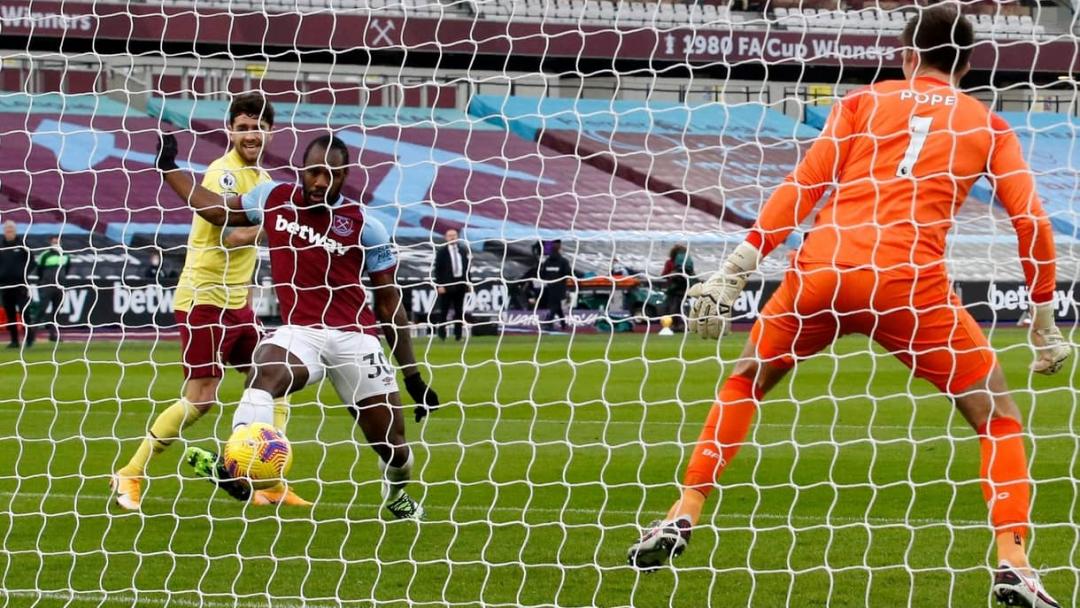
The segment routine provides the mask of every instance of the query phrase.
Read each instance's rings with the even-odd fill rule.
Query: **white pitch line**
[[[164,591],[156,591],[144,592],[137,595],[126,592],[82,591],[56,591],[4,590],[0,589],[0,597],[48,599],[63,600],[67,603],[92,603],[100,605],[114,603],[133,605],[177,606],[195,608],[272,608],[332,608],[341,606],[341,603],[313,603],[306,601],[300,603],[292,602],[282,603],[275,598],[264,602],[250,601],[237,599],[225,601],[203,598],[196,601],[173,597],[174,594]],[[176,592],[175,595],[190,595],[194,592]],[[364,600],[346,600],[347,603],[360,603]],[[155,595],[165,595],[165,598],[156,598]]]
[[[593,426],[680,427],[697,432],[705,420],[688,420],[684,422],[644,420],[613,420],[609,421],[589,419],[581,420],[564,420],[478,417],[460,419],[446,419],[431,415],[424,424],[432,424],[475,423],[479,424],[545,426],[550,425],[563,427],[581,425]],[[967,427],[958,424],[956,428],[947,426],[925,425],[836,424],[804,423],[796,423],[760,423],[753,426],[757,428],[828,430],[860,430],[864,431],[885,430],[916,431],[938,431],[945,437],[949,431],[967,431]],[[20,416],[50,416],[68,414],[76,418],[91,416],[112,418],[131,417],[149,418],[149,414],[144,412],[66,411],[62,410],[32,409],[25,407],[18,412]],[[311,414],[294,411],[290,413],[290,419],[326,419],[330,416],[324,413]],[[1066,432],[1072,429],[1052,427],[1039,430],[1046,432]],[[0,408],[11,404],[0,403]]]
[[[989,525],[986,520],[972,520],[925,518],[856,517],[848,516],[817,516],[792,514],[760,513],[713,513],[710,518],[727,520],[758,519],[778,521],[794,521],[821,522],[810,527],[830,527],[832,521],[844,524],[927,526],[940,525],[971,527]],[[484,513],[492,512],[526,514],[533,513],[552,515],[569,513],[598,515],[639,516],[648,512],[641,510],[615,509],[556,508],[531,506],[527,507],[486,506],[467,504],[449,506],[437,505],[436,510],[477,512]],[[24,492],[13,495],[15,500],[26,498],[77,500],[81,499],[107,501],[112,499],[112,494],[85,493],[87,494]],[[382,503],[360,502],[316,501],[316,506],[344,509],[359,507],[378,510]],[[160,503],[184,503],[209,505],[211,499],[184,497],[168,498],[149,496],[142,501]],[[426,523],[458,523],[451,520],[433,520]],[[432,508],[428,503],[424,507],[430,512]],[[568,524],[572,526],[579,526],[584,524]],[[514,522],[495,522],[501,524]]]

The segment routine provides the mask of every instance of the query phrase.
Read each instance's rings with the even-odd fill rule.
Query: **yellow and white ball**
[[[254,423],[239,428],[230,437],[223,452],[223,463],[230,476],[247,479],[253,489],[263,489],[272,487],[284,479],[292,465],[292,454],[291,445],[285,435],[271,425],[263,423]]]

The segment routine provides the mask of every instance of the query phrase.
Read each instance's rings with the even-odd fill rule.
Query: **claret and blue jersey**
[[[361,281],[364,271],[370,275],[393,272],[398,262],[387,230],[377,219],[365,216],[362,204],[342,197],[329,206],[306,207],[303,203],[301,187],[294,184],[271,181],[260,184],[241,197],[241,203],[250,222],[263,225],[270,253],[272,278],[279,302],[281,317],[285,324],[377,333],[376,320],[366,301],[366,294]]]

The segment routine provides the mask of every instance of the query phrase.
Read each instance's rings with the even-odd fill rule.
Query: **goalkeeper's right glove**
[[[176,162],[176,158],[178,154],[178,148],[177,141],[174,135],[170,133],[161,133],[157,147],[156,164],[157,169],[164,172],[175,170],[179,168]]]
[[[1052,301],[1042,304],[1034,305],[1030,333],[1030,339],[1036,354],[1036,359],[1030,366],[1031,370],[1037,373],[1049,375],[1057,373],[1071,354],[1073,348],[1065,339],[1060,330],[1055,323],[1054,305]]]
[[[707,339],[717,339],[725,333],[731,321],[733,305],[745,286],[750,273],[757,269],[762,256],[759,249],[743,241],[728,257],[721,266],[721,270],[713,274],[706,282],[695,284],[686,294],[695,299],[690,309],[689,322],[690,330]]]

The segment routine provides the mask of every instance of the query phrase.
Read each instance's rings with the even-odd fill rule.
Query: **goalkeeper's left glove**
[[[1031,370],[1037,373],[1049,375],[1057,373],[1071,354],[1073,348],[1065,339],[1060,330],[1055,323],[1054,305],[1052,301],[1042,304],[1034,305],[1030,333],[1030,339],[1036,354],[1036,359],[1030,366]]]
[[[724,334],[731,320],[733,304],[745,286],[750,273],[757,269],[762,256],[759,249],[743,241],[728,257],[721,266],[721,270],[713,274],[706,282],[696,284],[687,292],[688,296],[696,298],[691,308],[689,318],[690,330],[707,339],[716,339]]]
[[[406,389],[410,396],[417,405],[414,411],[415,421],[419,423],[431,412],[437,409],[440,405],[438,394],[425,383],[420,373],[404,377]]]

